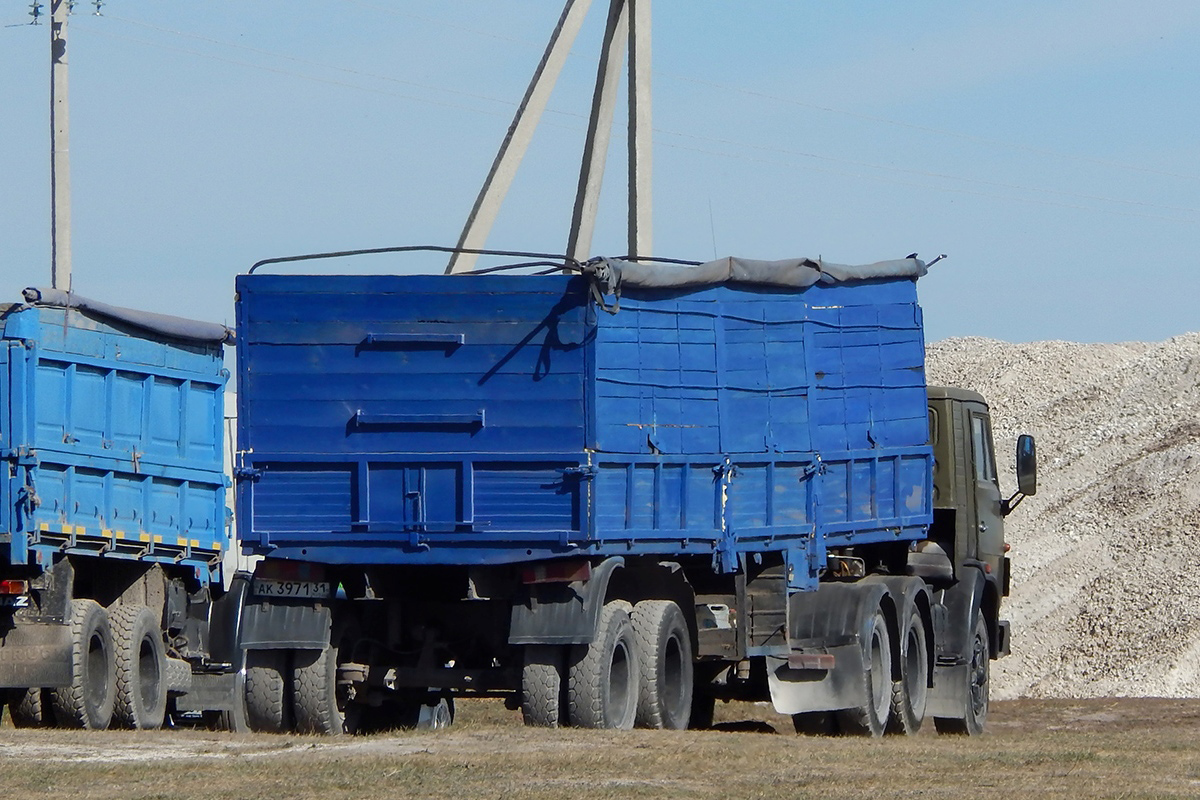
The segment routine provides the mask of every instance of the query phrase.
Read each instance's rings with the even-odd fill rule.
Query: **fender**
[[[234,672],[240,671],[244,666],[244,650],[239,644],[243,613],[250,592],[251,573],[239,570],[231,580],[229,590],[221,597],[212,603],[209,618],[209,651],[212,661],[230,664]]]
[[[934,635],[937,642],[935,652],[940,663],[962,663],[968,639],[973,633],[973,620],[981,608],[986,578],[981,570],[969,567],[959,568],[959,579],[955,584],[940,592],[940,602],[935,610],[935,626]]]
[[[967,693],[968,649],[969,638],[973,636],[975,615],[980,612],[986,579],[982,570],[969,565],[959,565],[958,582],[936,594],[937,603],[934,607],[935,634],[937,638],[936,657],[934,664],[934,684],[929,694],[926,716],[961,720],[968,701]]]
[[[605,601],[609,584],[615,571],[625,566],[624,557],[617,556],[606,559],[594,568],[590,580],[563,583],[532,584],[519,594],[512,608],[508,643],[515,645],[546,644],[552,645],[587,644],[593,640],[600,613]]]
[[[822,583],[816,591],[793,593],[789,599],[789,644],[794,651],[859,643],[859,624],[863,614],[863,606],[879,606],[889,594],[889,587],[882,581],[863,581],[852,583]]]

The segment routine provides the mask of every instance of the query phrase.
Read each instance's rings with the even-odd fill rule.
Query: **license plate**
[[[330,594],[330,585],[329,581],[317,582],[285,581],[280,580],[255,579],[253,583],[254,593],[259,596],[274,597],[303,598],[327,598]]]
[[[0,595],[0,607],[19,608],[26,608],[30,607],[30,597],[27,595]]]

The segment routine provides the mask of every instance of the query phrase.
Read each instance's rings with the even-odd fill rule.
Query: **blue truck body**
[[[192,567],[199,582],[220,581],[220,558],[229,548],[222,441],[224,372],[221,345],[173,342],[64,308],[29,306],[11,311],[0,320],[0,452],[10,466],[0,481],[0,543],[9,565],[46,564],[62,554],[101,559],[148,561]]]
[[[583,276],[298,276],[255,274],[238,277],[239,435],[239,540],[248,553],[330,564],[487,564],[569,557],[649,554],[707,556],[716,572],[734,572],[748,554],[786,553],[794,588],[815,588],[828,547],[923,538],[933,518],[921,314],[912,277],[820,284],[790,292],[724,284],[693,290],[625,290],[617,314],[599,309]]]
[[[205,711],[241,721],[236,637],[243,591],[227,593],[223,563],[232,542],[224,452],[224,391],[228,376],[223,363],[223,343],[230,332],[222,326],[118,308],[59,291],[29,289],[26,303],[0,307],[0,612],[0,702],[8,702],[15,725],[103,728],[111,724],[136,728],[160,727],[170,714]]]
[[[387,726],[447,720],[454,694],[506,695],[534,725],[687,727],[710,721],[714,699],[770,700],[804,731],[829,723],[848,733],[915,732],[928,713],[945,729],[978,733],[987,711],[987,661],[1008,651],[1008,625],[997,614],[1008,584],[1001,517],[1013,506],[999,498],[986,402],[975,393],[926,387],[922,317],[915,286],[927,265],[914,257],[851,268],[802,258],[772,263],[729,258],[690,267],[601,259],[573,266],[574,275],[299,275],[250,273],[237,278],[238,439],[235,475],[239,544],[257,563],[241,626],[250,726],[260,730],[347,731],[370,719]],[[269,260],[274,263],[353,255],[340,253]]]

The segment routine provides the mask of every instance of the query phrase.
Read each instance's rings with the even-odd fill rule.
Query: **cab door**
[[[977,537],[976,558],[990,566],[989,572],[999,573],[1004,545],[1002,498],[997,478],[990,418],[987,407],[977,403],[966,403],[964,408],[967,418],[972,463],[971,468],[974,482],[975,522]]]

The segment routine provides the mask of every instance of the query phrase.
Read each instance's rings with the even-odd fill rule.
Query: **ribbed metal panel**
[[[230,546],[226,520],[222,435],[224,371],[221,345],[185,344],[70,309],[32,307],[10,313],[0,323],[6,347],[0,350],[4,380],[0,385],[0,448],[6,460],[4,533],[10,534],[10,561],[25,564],[37,550],[45,556],[63,552],[109,558],[150,560],[198,566],[201,578],[216,574],[218,558]]]

